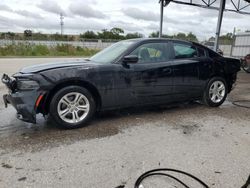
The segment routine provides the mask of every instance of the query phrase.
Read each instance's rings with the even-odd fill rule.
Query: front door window
[[[165,62],[169,60],[166,48],[166,44],[164,43],[146,43],[148,44],[143,44],[135,49],[131,54],[131,55],[135,55],[138,56],[139,60],[138,63],[150,63]]]

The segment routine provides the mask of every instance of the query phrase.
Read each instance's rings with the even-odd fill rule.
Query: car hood
[[[91,67],[99,65],[90,61],[85,60],[81,60],[77,61],[78,60],[69,62],[64,62],[50,63],[34,65],[22,68],[20,71],[20,73],[25,73],[23,74],[31,73],[35,73],[44,71],[49,70],[61,68],[72,67],[78,66]]]

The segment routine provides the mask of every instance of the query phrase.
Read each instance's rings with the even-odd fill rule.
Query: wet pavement
[[[220,187],[234,188],[242,186],[250,173],[250,109],[239,107],[231,103],[236,100],[250,100],[250,75],[240,71],[237,85],[224,104],[218,108],[209,108],[198,103],[190,103],[168,106],[133,109],[126,109],[98,114],[86,127],[74,130],[63,130],[56,127],[49,119],[45,121],[43,117],[39,116],[37,125],[21,122],[15,118],[15,110],[11,107],[5,109],[1,100],[0,103],[0,187],[91,187],[114,188],[120,185],[131,188],[136,180],[143,172],[156,168],[174,168],[186,171],[195,175],[212,187]],[[63,59],[51,59],[0,59],[0,75],[4,72],[11,73],[25,65],[51,61],[59,61]],[[158,187],[165,185],[176,186],[170,179],[157,177],[144,181],[145,187]],[[7,91],[0,83],[0,95]],[[188,181],[191,185],[195,182]],[[243,105],[249,103],[243,101]]]

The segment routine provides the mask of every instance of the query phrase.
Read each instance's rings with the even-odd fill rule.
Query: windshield
[[[125,52],[131,45],[135,43],[135,41],[121,41],[119,42],[114,44],[101,51],[95,55],[90,58],[90,60],[99,63],[110,63],[112,62]]]

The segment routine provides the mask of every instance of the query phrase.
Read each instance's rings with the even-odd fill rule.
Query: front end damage
[[[5,84],[9,91],[8,94],[3,95],[3,99],[6,108],[10,103],[17,111],[17,118],[23,121],[32,123],[36,123],[36,110],[43,95],[43,93],[38,91],[37,89],[33,89],[21,90],[18,87],[18,79],[14,78],[13,79],[8,76],[9,75],[4,74],[2,77],[2,82]]]

